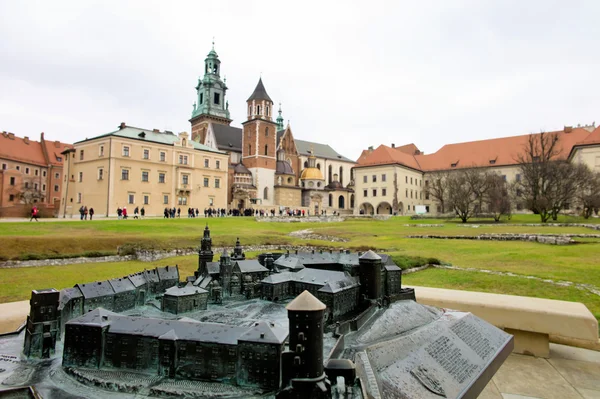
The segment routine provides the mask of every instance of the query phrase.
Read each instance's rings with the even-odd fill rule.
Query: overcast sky
[[[47,138],[73,142],[114,130],[121,121],[138,127],[190,132],[189,120],[196,95],[194,88],[214,36],[221,63],[221,76],[226,75],[232,124],[239,127],[246,115],[246,101],[261,76],[271,98],[282,105],[284,118],[290,122],[295,138],[331,144],[340,153],[355,160],[368,145],[414,143],[428,154],[448,143],[561,129],[565,125],[590,124],[600,117],[600,51],[600,1],[375,1],[192,1],[26,1],[0,0],[0,129],[37,139],[43,130]]]

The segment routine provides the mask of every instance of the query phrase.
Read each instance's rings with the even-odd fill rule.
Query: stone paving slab
[[[2,334],[16,331],[26,320],[30,307],[29,301],[21,301],[17,302],[0,303],[0,334]]]

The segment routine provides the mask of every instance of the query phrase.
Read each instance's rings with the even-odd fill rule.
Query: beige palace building
[[[427,187],[433,172],[449,172],[462,169],[479,168],[496,173],[509,182],[520,180],[520,169],[518,163],[518,157],[526,145],[529,135],[521,135],[460,143],[447,144],[434,153],[425,155],[413,143],[398,147],[393,144],[389,146],[383,145],[363,151],[354,168],[356,203],[354,214],[389,214],[410,215],[415,214],[418,206],[424,207],[427,213],[440,213],[441,207],[428,193]],[[558,146],[558,158],[585,164],[593,171],[600,172],[600,127],[590,125],[574,127],[565,126],[563,130],[551,132],[559,137]]]
[[[79,210],[83,205],[93,209],[96,216],[116,216],[118,207],[125,207],[131,217],[135,208],[144,209],[147,216],[162,216],[165,208],[181,208],[182,217],[186,217],[188,208],[198,208],[202,214],[205,208],[227,208],[228,166],[228,154],[190,140],[187,133],[174,134],[170,132],[137,128],[122,123],[116,131],[74,143],[73,148],[65,151],[65,161],[59,217],[79,217]]]

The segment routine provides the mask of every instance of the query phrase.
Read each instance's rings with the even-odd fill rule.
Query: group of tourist
[[[80,220],[87,220],[89,215],[89,220],[92,220],[93,218],[94,213],[94,209],[90,207],[89,209],[85,206],[82,205],[79,210],[80,216]]]

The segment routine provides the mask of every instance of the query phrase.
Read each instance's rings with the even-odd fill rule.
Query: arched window
[[[317,166],[317,170],[318,168],[320,171],[321,167],[319,162],[316,166]]]
[[[269,133],[269,127],[266,127],[265,130],[265,136],[268,137]]]
[[[344,196],[340,195],[338,199],[338,208],[340,209],[344,209],[345,205],[345,200]]]
[[[266,201],[268,198],[268,187],[265,187],[264,190],[263,197]]]
[[[350,208],[354,208],[354,194],[352,194],[350,198]]]
[[[293,184],[293,179],[292,177],[288,177],[287,182],[289,184]]]
[[[268,145],[265,145],[264,150],[264,155],[267,156],[268,154]]]
[[[251,148],[251,144],[249,144],[248,147],[248,155],[251,155],[252,151]]]
[[[269,113],[269,107],[267,104],[266,109],[266,116],[270,116]]]
[[[256,114],[260,115],[261,111],[260,105],[257,105],[256,108]]]
[[[340,166],[339,171],[339,181],[343,186],[343,168],[344,167]]]
[[[306,160],[304,163],[304,168],[307,168],[308,167],[308,163]]]
[[[331,183],[332,181],[332,165],[329,165],[328,170],[328,183]]]
[[[332,207],[333,205],[333,198],[332,194],[329,194],[329,205],[327,206]]]

